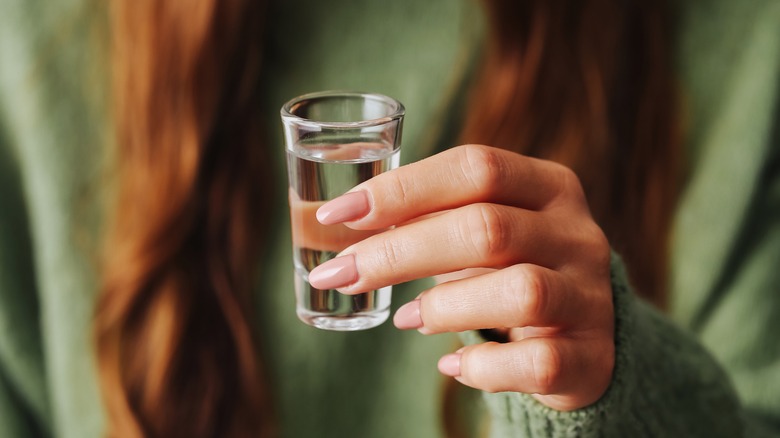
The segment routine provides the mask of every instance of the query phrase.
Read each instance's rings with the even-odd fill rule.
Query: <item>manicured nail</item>
[[[395,326],[400,329],[417,329],[423,326],[420,311],[420,300],[414,300],[407,303],[398,309],[394,316],[393,321]]]
[[[330,225],[355,220],[361,218],[370,212],[370,207],[367,195],[365,191],[349,192],[326,203],[319,208],[316,213],[317,220],[324,225]]]
[[[332,259],[318,266],[311,271],[308,278],[311,285],[318,289],[325,290],[334,289],[346,286],[355,282],[358,278],[354,255],[350,254]]]
[[[457,353],[449,354],[444,356],[439,360],[438,364],[438,368],[441,373],[447,376],[454,377],[460,376],[460,368],[461,354]]]

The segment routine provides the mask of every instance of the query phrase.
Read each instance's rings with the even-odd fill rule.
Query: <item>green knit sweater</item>
[[[693,161],[675,226],[672,310],[664,316],[633,297],[618,256],[613,257],[613,285],[616,314],[616,365],[613,382],[603,398],[588,408],[564,413],[544,407],[525,394],[505,393],[463,398],[462,412],[474,429],[496,436],[760,436],[780,433],[780,344],[771,336],[780,331],[780,107],[780,2],[769,0],[706,0],[682,2],[679,8],[679,72],[688,107],[689,148]],[[458,108],[457,93],[472,67],[484,26],[479,9],[470,1],[274,1],[264,56],[266,144],[276,148],[267,170],[276,174],[278,198],[268,207],[276,219],[256,294],[258,327],[284,437],[442,437],[440,412],[445,379],[436,372],[436,359],[456,346],[455,335],[428,336],[395,330],[391,324],[358,333],[325,332],[304,325],[295,318],[283,148],[278,117],[279,106],[292,96],[323,89],[363,89],[392,95],[407,105],[403,161],[414,161],[449,142],[453,133],[445,129]],[[97,283],[96,252],[101,223],[101,199],[111,195],[111,120],[106,107],[107,79],[105,2],[81,0],[0,0],[0,437],[96,437],[102,434],[105,416],[99,399],[90,328]],[[395,287],[394,308],[413,298],[425,285],[418,282]],[[479,342],[474,333],[465,333],[464,341]]]

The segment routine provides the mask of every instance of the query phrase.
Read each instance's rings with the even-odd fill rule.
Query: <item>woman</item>
[[[777,319],[772,260],[778,244],[772,237],[774,138],[771,130],[777,80],[778,7],[769,2],[678,5],[667,14],[659,5],[594,0],[586,2],[485,2],[483,9],[467,2],[409,2],[326,5],[315,2],[121,2],[113,13],[113,124],[102,115],[101,79],[108,76],[83,48],[90,28],[105,36],[89,5],[36,8],[35,4],[9,5],[5,29],[29,50],[0,52],[3,61],[3,205],[3,320],[2,369],[2,435],[125,436],[433,436],[487,427],[493,436],[600,435],[740,435],[771,431],[780,410],[772,394],[775,354],[769,336]],[[452,337],[401,333],[389,327],[350,335],[317,331],[294,321],[288,235],[270,232],[284,223],[283,163],[277,109],[290,96],[327,88],[369,89],[398,97],[409,108],[404,147],[411,165],[374,179],[321,211],[322,221],[335,212],[353,228],[378,228],[441,212],[352,246],[337,261],[345,278],[312,273],[311,281],[349,293],[432,275],[458,273],[436,286],[415,284],[395,295],[397,327],[431,333],[464,332],[465,348],[454,353]],[[435,362],[442,373],[485,392],[485,412],[479,399],[457,393],[435,376]],[[93,266],[95,224],[110,224],[103,263]],[[631,289],[671,312],[685,331],[633,296]],[[667,239],[675,219],[672,276],[667,282]],[[103,125],[117,129],[116,147],[101,146]],[[680,20],[676,53],[668,30],[671,14]],[[690,157],[684,180],[676,178],[683,149]],[[677,105],[674,74],[681,77],[684,106]],[[684,150],[677,124],[687,118]],[[442,404],[458,410],[441,417]],[[459,143],[471,145],[431,154]],[[37,31],[23,26],[35,17]],[[91,323],[97,343],[88,342]]]

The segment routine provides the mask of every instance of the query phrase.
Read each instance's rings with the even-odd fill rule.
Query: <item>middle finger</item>
[[[319,266],[310,272],[309,281],[313,286],[322,289],[338,289],[341,293],[355,294],[398,283],[473,267],[501,268],[518,263],[529,263],[552,268],[562,261],[559,255],[565,243],[564,227],[556,227],[541,213],[513,207],[491,204],[473,204],[372,236],[345,249],[338,257]]]

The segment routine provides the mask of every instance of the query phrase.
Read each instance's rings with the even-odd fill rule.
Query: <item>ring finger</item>
[[[518,264],[482,275],[440,284],[423,293],[419,298],[402,306],[395,315],[396,327],[403,329],[418,329],[427,334],[446,332],[459,332],[468,330],[535,326],[552,327],[563,329],[579,322],[582,316],[581,308],[586,308],[589,304],[580,302],[586,299],[583,295],[570,290],[571,286],[564,275],[552,270],[531,264]]]

